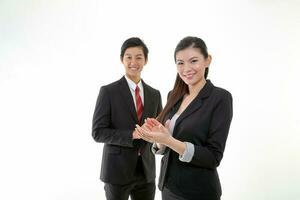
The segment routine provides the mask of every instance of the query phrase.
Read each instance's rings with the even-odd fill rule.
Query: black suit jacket
[[[195,148],[194,155],[190,163],[183,162],[178,159],[179,154],[167,148],[161,162],[161,172],[159,180],[159,188],[162,190],[165,185],[174,192],[189,199],[218,199],[221,195],[221,187],[216,168],[219,165],[222,158],[229,129],[232,117],[232,96],[228,91],[214,86],[208,79],[207,82],[197,96],[181,114],[177,120],[174,127],[173,136],[179,140],[193,143]],[[180,98],[167,117],[172,118],[179,108],[183,98]]]
[[[151,144],[141,140],[132,140],[132,134],[138,121],[135,107],[132,95],[125,77],[123,77],[119,80],[106,86],[101,86],[94,113],[93,120],[92,135],[95,141],[98,142],[104,143],[102,159],[100,179],[104,182],[114,184],[126,184],[133,181],[138,157],[138,147],[143,146],[144,151],[142,157],[143,167],[146,179],[149,182],[155,180],[155,158],[151,151]],[[142,117],[142,121],[148,117],[156,117],[160,113],[162,108],[160,91],[154,89],[142,81],[144,92],[144,105]]]

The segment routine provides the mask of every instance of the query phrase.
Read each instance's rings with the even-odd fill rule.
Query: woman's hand
[[[138,127],[134,130],[137,130],[138,133],[141,138],[149,142],[153,142],[161,144],[167,144],[168,140],[172,137],[169,131],[169,119],[165,124],[165,126],[164,126],[158,121],[155,119],[151,118],[145,120],[145,124],[141,127],[138,125],[135,126]]]
[[[136,129],[133,131],[132,138],[135,139],[143,139],[149,142],[152,142],[145,139],[146,138],[141,138],[141,136],[137,130]],[[151,130],[149,128],[151,127],[145,123],[142,125],[142,129],[143,128],[147,130]],[[145,121],[146,123],[146,120]]]

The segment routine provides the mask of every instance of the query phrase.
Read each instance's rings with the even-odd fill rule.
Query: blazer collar
[[[135,107],[133,98],[131,94],[130,89],[127,82],[126,78],[124,76],[119,80],[120,92],[122,95],[124,100],[128,106],[127,106],[131,115],[136,123],[138,123],[137,115]],[[143,85],[144,95],[144,101],[142,119],[142,120],[141,124],[147,116],[148,117],[151,112],[151,108],[153,108],[154,102],[154,100],[152,96],[150,86],[148,86],[142,79],[141,81]]]
[[[126,78],[123,76],[119,81],[120,92],[123,97],[123,99],[126,103],[128,105],[127,108],[128,108],[131,115],[135,121],[136,122],[138,121],[135,107],[133,98],[131,94],[130,89],[127,82]],[[120,99],[121,101],[123,100],[121,99]]]
[[[143,91],[143,83],[141,79],[138,84],[135,83],[125,75],[126,76],[122,76],[126,79],[128,85],[131,90],[135,91],[137,85],[139,87],[140,91]]]
[[[176,126],[185,118],[187,117],[200,108],[201,108],[203,101],[203,99],[208,98],[211,93],[214,87],[210,80],[207,80],[206,83],[195,98],[187,107],[181,114],[176,121],[175,125],[174,130],[175,131]],[[172,116],[176,113],[179,108],[183,98],[181,98],[177,104],[179,106],[176,106],[176,111],[173,111]]]
[[[141,122],[143,125],[144,119],[145,119],[150,116],[152,112],[153,114],[153,109],[155,104],[155,100],[152,93],[151,92],[151,87],[148,85],[142,80],[142,82],[144,89],[144,104],[142,118],[142,122]]]

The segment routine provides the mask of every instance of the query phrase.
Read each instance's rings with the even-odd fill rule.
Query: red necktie
[[[136,86],[135,92],[136,106],[136,110],[137,114],[138,122],[141,122],[141,119],[143,111],[143,107],[141,97],[139,91],[140,93],[140,90],[138,86]]]

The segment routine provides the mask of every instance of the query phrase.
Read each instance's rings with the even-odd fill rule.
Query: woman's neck
[[[197,96],[198,94],[204,86],[206,84],[206,80],[204,79],[202,80],[197,83],[193,85],[190,85],[188,86],[189,90],[189,95],[192,96]]]

